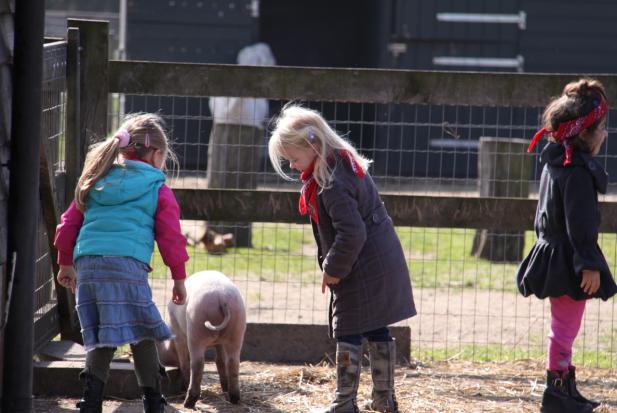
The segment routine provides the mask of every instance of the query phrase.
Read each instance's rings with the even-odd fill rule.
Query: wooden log
[[[247,125],[221,124],[214,123],[210,137],[208,149],[208,157],[207,180],[209,188],[218,189],[228,188],[241,189],[253,189],[257,188],[258,173],[260,169],[261,154],[260,149],[263,143],[264,133],[263,129]],[[234,221],[230,222],[208,221],[208,228],[220,234],[233,233],[235,246],[248,247],[252,246],[252,227],[249,221]]]
[[[537,203],[536,199],[479,197],[458,197],[393,194],[380,194],[395,225],[438,228],[462,228],[514,230],[522,231],[533,230],[533,224]],[[297,214],[298,191],[287,191],[211,189],[173,189],[181,208],[183,220],[205,220],[266,222],[309,224],[308,217]],[[617,233],[617,202],[601,201],[599,205],[602,221],[600,225],[600,233]]]
[[[488,73],[484,72],[426,71],[409,70],[267,66],[259,67],[254,66],[110,60],[109,66],[109,92],[142,95],[187,96],[224,96],[253,97],[283,100],[291,100],[387,103],[413,103],[486,106],[545,106],[551,97],[560,94],[564,85],[581,77],[573,74]],[[609,101],[617,101],[617,75],[593,75],[603,83],[607,91]]]
[[[528,186],[531,168],[531,157],[525,152],[529,141],[520,139],[481,137],[478,161],[480,197],[513,198],[527,198],[529,193]],[[523,231],[497,231],[484,228],[477,231],[475,235],[472,247],[472,255],[492,261],[499,262],[517,262],[523,258],[525,237]]]

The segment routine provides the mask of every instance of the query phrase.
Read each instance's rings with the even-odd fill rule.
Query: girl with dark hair
[[[598,230],[600,222],[597,193],[606,193],[608,178],[602,166],[594,159],[607,136],[606,126],[608,109],[605,91],[601,83],[591,79],[581,79],[566,85],[561,96],[551,101],[543,112],[543,128],[536,133],[529,146],[528,151],[547,133],[550,141],[541,152],[540,158],[544,165],[539,187],[539,197],[534,225],[538,241],[518,268],[517,281],[519,290],[525,297],[533,294],[542,299],[549,297],[551,309],[551,325],[548,337],[547,386],[542,398],[541,411],[545,413],[589,413],[600,404],[582,396],[576,388],[575,368],[572,364],[572,347],[580,327],[587,299],[593,298],[610,299],[617,291],[617,286],[598,243]]]

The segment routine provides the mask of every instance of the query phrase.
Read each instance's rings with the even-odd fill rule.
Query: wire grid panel
[[[508,261],[482,258],[476,250],[480,229],[397,227],[411,274],[418,315],[400,324],[411,326],[413,352],[421,357],[445,358],[460,355],[476,360],[495,360],[544,356],[550,316],[547,302],[517,294],[514,278],[519,260],[533,245],[536,236],[530,231],[520,233],[484,232],[482,236],[496,238],[518,251],[519,259]],[[494,107],[316,102],[304,101],[303,105],[320,111],[336,130],[343,134],[365,155],[374,160],[371,172],[381,192],[451,196],[479,196],[481,186],[478,169],[480,138],[529,139],[538,128],[541,109],[533,107]],[[205,222],[183,221],[183,229],[191,244],[188,272],[210,269],[223,271],[238,285],[246,301],[249,322],[327,323],[328,294],[321,294],[321,274],[316,262],[316,250],[310,226],[278,223],[231,223],[227,228],[251,228],[250,246],[231,248],[218,255],[205,253],[203,241]],[[227,173],[234,177],[221,187],[243,189],[243,181],[255,178],[258,189],[299,189],[299,183],[284,181],[275,174],[267,157],[267,139],[276,115],[286,102],[269,100],[269,113],[261,118],[236,123],[227,131],[230,142],[212,153],[213,118],[208,105],[208,98],[184,97],[125,96],[125,112],[158,111],[166,118],[180,162],[179,171],[170,181],[173,188],[207,188],[209,173]],[[591,300],[576,344],[583,362],[615,367],[614,301],[602,302]],[[538,160],[539,149],[534,150],[528,171],[509,170],[509,155],[521,157],[520,146],[500,154],[506,161],[495,169],[506,169],[499,176],[487,177],[500,184],[529,183],[527,191],[510,196],[527,198],[535,196],[541,165]],[[159,258],[155,256],[153,278],[155,296],[162,312],[171,294],[168,272]],[[614,271],[617,248],[614,234],[602,234],[600,243]],[[616,156],[608,139],[599,158],[610,172]],[[240,153],[248,147],[258,155],[258,168],[247,168]],[[211,157],[224,156],[228,161],[218,170],[209,170],[208,151]],[[250,143],[234,138],[233,134],[251,137]],[[613,197],[615,183],[611,182],[607,200]],[[615,131],[611,124],[609,136]]]
[[[43,55],[42,102],[41,131],[42,150],[47,158],[49,170],[49,175],[53,180],[57,172],[64,171],[64,144],[66,93],[66,42],[60,42],[45,45]],[[37,239],[37,255],[35,289],[34,293],[35,347],[43,344],[58,333],[58,321],[55,315],[57,311],[57,303],[54,285],[54,275],[49,248],[48,236],[45,223],[40,215],[39,220]],[[53,181],[56,205],[63,205],[59,202],[63,199],[62,189]],[[37,327],[41,323],[45,324]]]

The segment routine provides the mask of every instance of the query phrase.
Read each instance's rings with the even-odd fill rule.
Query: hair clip
[[[144,146],[147,148],[151,147],[150,146],[150,137],[148,133],[145,134],[144,142]]]
[[[315,139],[315,135],[312,129],[312,128],[309,127],[308,132],[308,137],[310,141],[314,141]]]
[[[130,141],[130,133],[125,129],[121,128],[114,134],[114,138],[117,138],[119,141],[119,148],[123,148],[129,145]]]

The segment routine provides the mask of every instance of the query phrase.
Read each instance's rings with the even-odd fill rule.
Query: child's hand
[[[331,276],[325,272],[323,272],[322,281],[322,294],[325,293],[326,287],[328,285],[338,284],[340,282],[340,278],[335,277]]]
[[[580,286],[587,295],[593,295],[599,289],[600,283],[600,275],[599,271],[595,270],[583,270],[582,279]]]
[[[60,265],[59,270],[57,276],[57,280],[59,284],[66,288],[70,289],[72,293],[75,293],[76,285],[76,275],[74,267],[71,265]]]
[[[185,302],[187,293],[185,288],[184,279],[180,280],[174,280],[174,284],[172,292],[172,302],[177,305],[183,305]]]

